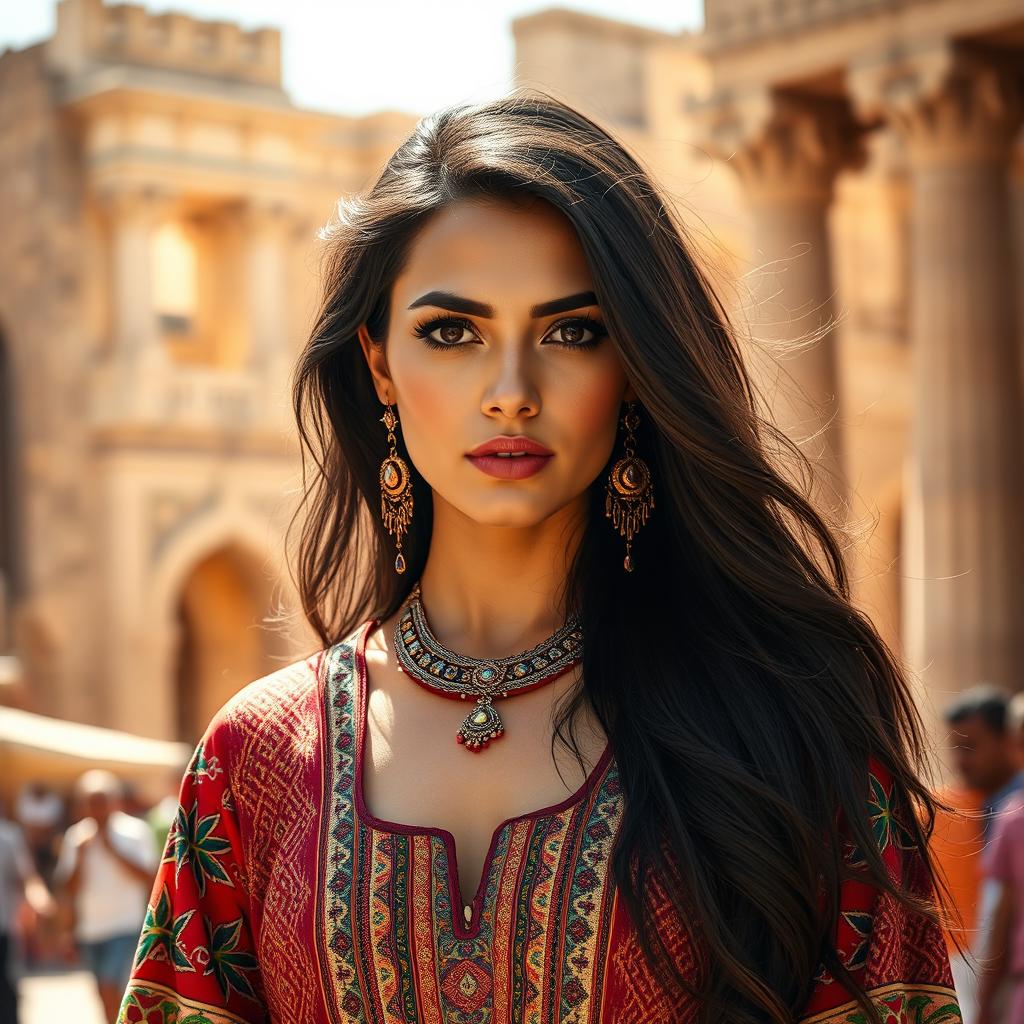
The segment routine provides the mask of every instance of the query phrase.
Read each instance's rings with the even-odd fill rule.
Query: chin
[[[462,508],[463,514],[475,523],[484,526],[515,528],[531,528],[541,523],[557,510],[557,506],[551,508],[546,501],[543,508],[539,507],[538,496],[523,495],[520,501],[507,495],[492,503],[482,503],[472,508]]]

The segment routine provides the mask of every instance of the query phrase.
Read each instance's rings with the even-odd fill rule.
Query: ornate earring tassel
[[[627,432],[625,440],[625,453],[613,466],[608,478],[605,505],[605,516],[612,519],[613,525],[626,540],[626,553],[623,564],[625,571],[632,572],[634,567],[631,555],[632,540],[639,527],[647,522],[650,512],[654,507],[653,489],[649,469],[645,461],[635,454],[635,438],[633,432],[639,424],[639,416],[635,410],[635,402],[631,401],[623,420]]]
[[[401,549],[403,536],[410,524],[413,510],[412,482],[408,466],[397,453],[394,429],[398,421],[391,407],[391,403],[387,403],[385,414],[381,418],[388,431],[387,442],[391,448],[380,466],[381,514],[385,527],[395,537],[398,551],[394,566],[397,573],[405,573],[406,562]]]

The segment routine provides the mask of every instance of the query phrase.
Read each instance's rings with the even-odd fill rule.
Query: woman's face
[[[589,268],[571,223],[550,204],[534,198],[524,203],[462,199],[432,216],[413,241],[406,266],[393,285],[387,337],[382,347],[373,346],[363,324],[358,333],[381,400],[393,402],[412,463],[434,490],[435,515],[439,514],[438,498],[480,525],[531,527],[583,497],[613,451],[622,401],[635,397],[611,339],[607,336]],[[496,436],[529,437],[551,453],[547,456],[473,459],[467,454]],[[379,423],[382,458],[386,433]]]

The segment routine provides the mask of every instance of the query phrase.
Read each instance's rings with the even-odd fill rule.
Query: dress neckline
[[[470,921],[467,925],[460,919],[463,906],[455,838],[449,830],[433,825],[400,823],[377,817],[368,809],[363,792],[363,764],[368,706],[368,684],[365,655],[365,647],[369,635],[381,620],[372,617],[364,623],[357,638],[354,655],[356,688],[354,707],[355,756],[353,790],[358,816],[378,831],[410,835],[427,834],[441,838],[445,846],[452,918],[450,924],[456,937],[466,939],[475,937],[480,930],[482,905],[495,851],[502,834],[508,827],[522,821],[555,816],[582,801],[595,786],[599,784],[612,757],[612,745],[610,740],[588,776],[577,790],[562,801],[531,811],[505,818],[494,827],[478,884],[472,900]]]

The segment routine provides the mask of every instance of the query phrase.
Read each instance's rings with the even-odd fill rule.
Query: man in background
[[[148,825],[121,810],[122,787],[117,777],[107,770],[93,769],[83,774],[76,784],[76,793],[86,815],[66,830],[55,870],[55,883],[71,901],[71,936],[81,958],[94,976],[108,1021],[115,1021],[130,974],[131,966],[159,861]]]
[[[979,956],[986,948],[997,892],[982,877],[983,852],[991,837],[993,822],[1008,800],[1024,786],[1024,776],[1018,763],[1016,745],[1007,724],[1009,697],[1005,692],[986,684],[965,691],[946,711],[945,720],[950,727],[951,754],[962,788],[951,788],[938,795],[960,812],[954,816],[939,812],[931,845],[937,862],[951,890],[956,920],[950,922],[946,932],[952,970],[965,1024],[975,1024],[977,1011]],[[992,1021],[999,1021],[1000,994],[992,997]],[[966,955],[959,954],[952,938],[954,933]]]
[[[55,905],[49,891],[38,873],[21,829],[16,823],[0,818],[0,1024],[18,1024],[18,1001],[16,981],[11,975],[10,964],[18,911],[24,900],[33,915],[51,916],[55,913]]]
[[[1005,981],[1007,985],[1008,1022],[1024,1021],[1024,908],[1024,791],[1018,791],[1009,798],[998,813],[992,827],[991,838],[982,860],[982,871],[986,886],[992,886],[993,910],[985,947],[979,993],[979,1024],[993,1024],[999,1017],[996,1007],[996,994]],[[1007,714],[1007,726],[1019,763],[1024,765],[1024,693],[1017,693],[1010,702]]]

